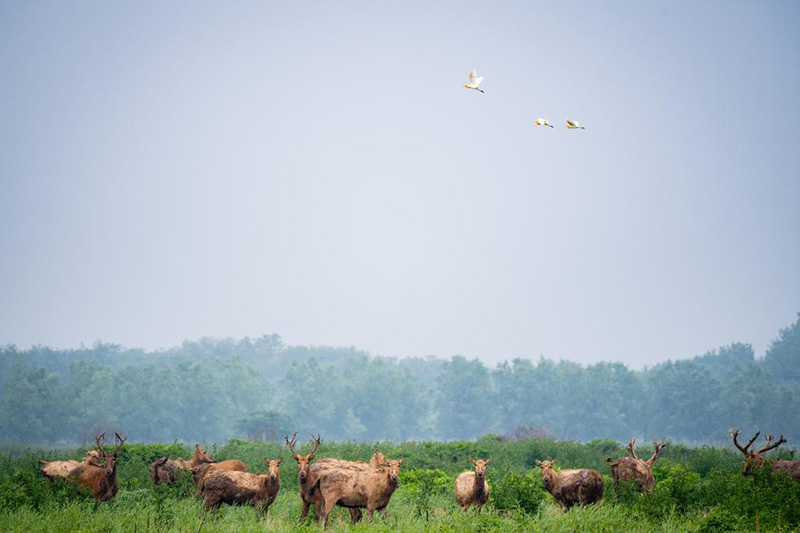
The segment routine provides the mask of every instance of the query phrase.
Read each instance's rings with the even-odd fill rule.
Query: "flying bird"
[[[535,125],[542,126],[548,126],[552,128],[554,128],[554,126],[549,123],[546,119],[542,118],[537,118],[535,122]]]
[[[566,124],[566,128],[569,129],[585,129],[585,127],[581,126],[580,127],[580,122],[569,119],[567,119]]]
[[[466,88],[477,90],[484,94],[484,91],[478,87],[484,78],[482,76],[478,78],[476,70],[472,70],[469,75],[470,83],[463,86]]]

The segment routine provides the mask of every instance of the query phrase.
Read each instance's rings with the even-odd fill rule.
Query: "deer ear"
[[[542,463],[543,462],[539,460],[535,460],[535,462],[537,465],[541,465]]]
[[[552,464],[556,464],[557,463],[557,459],[555,458],[552,460]]]
[[[280,458],[277,462],[278,467],[283,461],[283,458]]]
[[[271,461],[267,458],[269,457],[264,457],[264,462],[267,464],[271,463],[269,462]]]
[[[490,457],[485,461],[485,464],[489,465],[487,464],[491,463],[492,459],[491,457]]]
[[[400,459],[398,462],[398,466],[402,465],[404,463],[404,459]]]
[[[472,458],[470,456],[469,460],[471,464],[472,463],[474,466],[476,463],[476,461]]]

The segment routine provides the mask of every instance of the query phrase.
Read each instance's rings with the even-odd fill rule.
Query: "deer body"
[[[663,444],[659,445],[654,437],[654,454],[649,460],[645,461],[636,456],[634,450],[635,438],[632,438],[626,448],[630,456],[623,457],[615,461],[609,459],[605,459],[609,464],[614,485],[616,485],[621,481],[629,479],[634,479],[639,490],[653,493],[654,477],[652,473],[652,466],[660,453],[667,444]]]
[[[337,505],[350,508],[366,507],[367,515],[370,520],[375,510],[379,510],[386,521],[386,508],[394,491],[397,487],[397,479],[399,468],[404,460],[391,460],[387,467],[376,470],[362,470],[358,468],[338,468],[322,469],[319,473],[317,485],[319,492],[318,500],[322,505],[320,512],[323,528],[325,528],[330,511]]]
[[[221,471],[235,471],[247,473],[249,468],[241,461],[233,459],[214,463],[201,464],[194,469],[194,479],[197,485],[197,493],[198,497],[201,495],[206,477],[214,472]]]
[[[278,468],[283,459],[270,461],[265,458],[270,471],[266,474],[259,474],[237,471],[218,470],[208,473],[204,479],[202,494],[204,498],[204,511],[212,509],[217,510],[222,503],[234,505],[252,505],[256,511],[266,515],[269,507],[274,501],[280,489],[280,477]]]
[[[91,492],[93,498],[100,501],[106,501],[115,497],[119,489],[117,474],[117,461],[125,441],[119,434],[115,433],[118,444],[114,452],[108,453],[103,449],[101,441],[105,441],[105,433],[95,438],[100,452],[104,459],[104,466],[97,466],[93,464],[81,464],[69,473],[70,477],[75,477],[78,485],[85,487]]]
[[[575,504],[586,505],[599,502],[603,499],[604,485],[601,474],[595,470],[587,469],[554,471],[552,467],[556,462],[555,458],[553,461],[537,461],[541,466],[543,483],[545,487],[559,504],[567,510]]]
[[[95,450],[87,451],[87,457],[81,462],[73,460],[59,461],[38,461],[43,465],[40,471],[44,477],[53,482],[56,478],[67,478],[73,470],[83,465],[93,465],[99,467],[104,466],[105,461],[101,453]]]
[[[464,472],[457,477],[454,486],[454,496],[457,503],[461,506],[464,511],[467,511],[471,505],[476,505],[479,509],[488,501],[490,490],[488,483],[485,478],[486,467],[491,461],[491,457],[486,460],[474,460],[470,457],[470,461],[475,465],[475,472]]]

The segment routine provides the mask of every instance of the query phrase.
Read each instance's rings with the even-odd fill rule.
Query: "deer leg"
[[[362,516],[361,510],[358,508],[349,508],[350,515],[352,524],[355,524],[361,520]]]
[[[379,509],[381,513],[382,520],[384,521],[384,524],[387,520],[387,515],[386,506],[382,507],[384,508]]]
[[[321,517],[322,521],[322,528],[325,529],[326,527],[329,514],[336,503],[335,498],[330,501],[326,501]]]
[[[371,506],[368,506],[367,509],[367,519],[371,522],[375,508]]]
[[[304,523],[307,516],[310,504],[306,501],[303,501],[303,505],[300,517],[300,521],[299,521],[301,525]]]

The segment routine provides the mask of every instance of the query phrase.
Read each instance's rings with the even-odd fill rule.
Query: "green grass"
[[[604,458],[623,455],[623,447],[607,441],[580,444],[544,439],[505,443],[490,435],[475,442],[434,443],[323,443],[316,456],[366,460],[377,446],[390,458],[405,458],[398,487],[388,508],[388,521],[384,524],[377,512],[372,521],[351,526],[345,509],[335,509],[328,524],[331,531],[634,531],[797,531],[800,526],[800,483],[764,472],[748,478],[741,475],[741,458],[731,451],[711,448],[668,448],[654,470],[656,481],[654,494],[640,494],[628,486],[612,488]],[[95,502],[65,483],[52,484],[37,476],[37,458],[81,458],[82,450],[46,452],[28,450],[0,455],[0,531],[110,531],[162,531],[211,532],[320,530],[310,514],[306,527],[297,528],[301,505],[297,490],[296,467],[285,447],[272,443],[253,443],[233,440],[220,447],[211,447],[209,451],[219,460],[238,457],[254,471],[265,471],[263,456],[286,458],[281,468],[282,488],[266,519],[259,518],[251,507],[223,507],[218,515],[205,515],[188,478],[173,487],[152,487],[147,465],[158,455],[188,456],[189,450],[180,445],[126,445],[119,463],[120,492],[111,502]],[[563,512],[543,489],[535,460],[557,457],[563,468],[590,467],[602,472],[606,481],[606,495],[602,504]],[[468,456],[494,457],[488,473],[493,497],[481,512],[459,510],[451,491],[455,477],[468,468]]]

